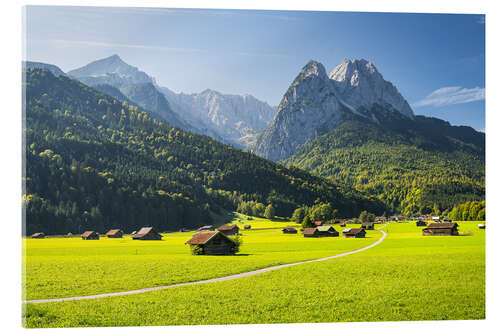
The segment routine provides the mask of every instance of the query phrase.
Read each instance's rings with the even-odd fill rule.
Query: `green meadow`
[[[185,244],[196,232],[181,232],[164,234],[162,241],[144,241],[132,240],[130,236],[119,239],[102,237],[98,240],[83,240],[77,237],[67,238],[61,237],[41,239],[24,239],[25,254],[24,259],[25,278],[24,299],[31,299],[67,297],[130,290],[201,280],[239,273],[270,266],[329,256],[363,247],[373,242],[382,235],[376,231],[370,231],[365,239],[315,239],[305,238],[299,233],[295,235],[283,235],[280,228],[294,224],[289,221],[271,221],[259,218],[250,219],[238,213],[234,221],[243,229],[243,224],[250,224],[254,230],[240,230],[243,240],[240,252],[234,256],[191,256],[189,246]]]
[[[186,286],[140,294],[87,300],[25,305],[24,322],[26,327],[121,326],[323,322],[479,319],[485,318],[485,230],[479,230],[476,222],[460,222],[459,230],[468,234],[461,236],[421,236],[421,228],[412,223],[390,223],[383,228],[389,234],[382,243],[365,251],[336,259],[299,265],[236,280],[191,286]],[[117,253],[138,249],[144,251],[142,264],[147,266],[150,261],[163,263],[167,268],[165,281],[176,281],[168,272],[177,272],[178,281],[197,280],[200,276],[233,273],[230,265],[238,265],[237,270],[244,271],[277,263],[290,262],[329,255],[363,247],[375,241],[382,233],[370,230],[368,239],[345,239],[341,238],[305,239],[300,235],[282,235],[278,229],[245,231],[241,256],[199,258],[188,254],[188,250],[181,246],[187,234],[169,234],[159,244],[136,244],[125,238],[123,245],[114,247],[112,240],[94,241],[94,245],[74,239],[27,240],[26,246],[28,274],[33,274],[29,267],[47,265],[27,286],[28,299],[47,297],[84,295],[88,289],[110,291],[115,282],[123,280],[123,288],[128,285],[152,286],[161,284],[159,269],[150,271],[132,260],[134,254],[124,254],[122,259]],[[120,275],[113,270],[85,281],[86,288],[72,286],[80,283],[78,269],[66,268],[78,265],[73,261],[88,262],[103,268],[98,262],[109,260],[100,257],[118,257],[113,265],[125,269],[131,265],[141,272],[128,271]],[[47,278],[59,280],[56,273],[66,277],[63,281],[71,292],[67,292],[53,282],[48,283]],[[171,255],[186,260],[177,266]],[[195,270],[200,264],[210,273]],[[142,277],[145,281],[131,281]]]

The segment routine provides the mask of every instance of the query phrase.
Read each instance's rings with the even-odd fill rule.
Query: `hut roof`
[[[432,223],[427,226],[428,229],[452,229],[458,227],[458,224],[453,222],[444,222],[440,223]]]
[[[321,221],[316,221],[313,223],[317,226],[320,226],[324,223]]]
[[[203,226],[199,228],[197,229],[199,230],[203,230],[212,229],[215,227],[212,225],[206,225],[204,226]]]
[[[85,237],[87,237],[97,232],[93,231],[86,231],[80,236]]]
[[[134,236],[140,237],[141,236],[145,235],[149,233],[154,233],[158,234],[158,232],[152,227],[142,227]]]
[[[316,227],[317,230],[321,232],[335,231],[335,229],[331,226],[327,226],[327,225],[325,226],[320,226]]]
[[[107,236],[111,235],[115,235],[120,232],[122,232],[121,229],[112,229],[108,231],[105,235]]]
[[[209,232],[201,232],[196,234],[189,240],[184,244],[197,245],[201,245],[205,244],[217,235],[221,235],[218,237],[223,237],[231,241],[233,241],[227,237],[227,236],[222,233],[218,231],[213,231]]]
[[[354,235],[360,233],[364,231],[364,229],[360,228],[350,228],[343,230],[344,235],[345,234]]]
[[[236,228],[238,228],[238,226],[234,224],[230,225],[228,225],[219,227],[218,230],[221,231],[232,230]]]
[[[303,231],[302,231],[304,235],[313,235],[316,231],[318,229],[314,228],[304,228]]]
[[[32,234],[31,237],[37,237],[45,235],[43,232],[39,232]]]

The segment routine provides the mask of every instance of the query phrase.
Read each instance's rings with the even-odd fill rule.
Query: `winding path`
[[[160,290],[177,287],[202,284],[232,280],[252,276],[263,273],[297,265],[328,260],[337,258],[361,252],[369,249],[381,243],[387,235],[381,228],[385,227],[385,225],[377,229],[382,233],[382,237],[375,242],[363,248],[327,257],[292,263],[284,264],[251,271],[227,276],[205,280],[175,284],[171,285],[153,287],[127,291],[107,293],[94,295],[79,296],[60,298],[47,299],[25,300],[22,302],[27,303],[42,303],[66,301],[79,300],[93,299],[106,297],[119,296],[142,293]]]

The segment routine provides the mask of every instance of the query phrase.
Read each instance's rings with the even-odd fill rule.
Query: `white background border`
[[[500,125],[499,118],[500,111],[498,86],[500,56],[499,51],[500,14],[494,1],[477,0],[469,1],[420,0],[416,1],[368,0],[355,0],[329,3],[318,0],[299,1],[287,0],[222,1],[218,0],[200,1],[108,0],[96,1],[84,0],[78,1],[4,0],[0,6],[2,41],[0,56],[1,72],[1,119],[0,123],[1,145],[1,201],[2,249],[1,255],[3,271],[0,276],[3,288],[0,311],[2,328],[8,332],[21,330],[21,198],[21,87],[22,29],[21,14],[23,5],[70,5],[103,6],[205,8],[307,10],[444,13],[486,14],[486,122],[487,144],[487,219],[488,223],[487,246],[487,320],[475,321],[405,322],[309,324],[207,326],[145,327],[139,328],[148,332],[167,330],[180,333],[203,329],[204,333],[238,331],[242,332],[286,330],[290,332],[301,332],[305,330],[351,332],[414,332],[452,330],[456,332],[469,332],[474,331],[489,332],[500,327],[500,308],[499,303],[500,291],[498,260],[499,242],[494,239],[499,236],[500,215],[497,206],[499,199],[499,177],[497,172],[500,140],[500,133],[495,127]],[[107,332],[138,331],[139,327],[98,329],[89,330]],[[46,329],[45,332],[60,332],[53,329]]]

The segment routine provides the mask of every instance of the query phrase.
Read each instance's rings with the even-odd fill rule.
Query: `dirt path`
[[[93,295],[58,298],[48,299],[26,300],[22,301],[25,303],[40,303],[55,302],[77,300],[93,299],[105,297],[118,296],[149,292],[154,291],[177,287],[225,281],[248,277],[267,272],[303,264],[328,260],[337,258],[361,252],[369,249],[381,243],[387,235],[384,231],[380,230],[386,225],[376,229],[382,233],[382,237],[375,242],[363,248],[351,251],[328,257],[321,258],[298,262],[269,267],[252,271],[216,278],[205,280],[162,286],[146,288],[134,290],[101,294]]]

